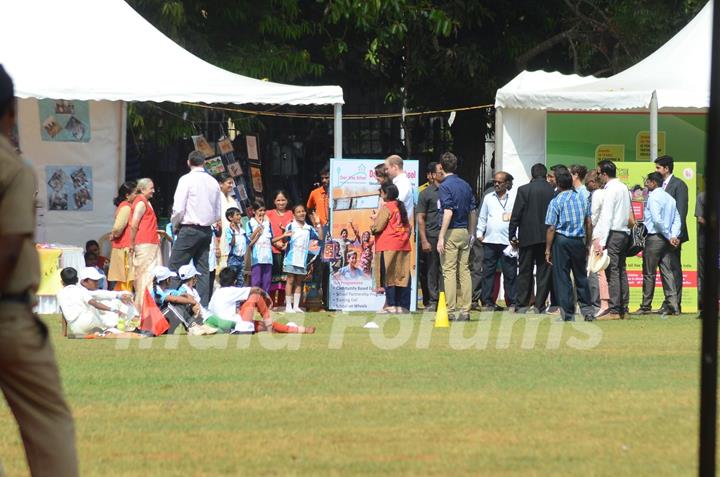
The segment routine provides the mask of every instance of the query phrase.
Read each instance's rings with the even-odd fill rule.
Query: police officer
[[[33,170],[18,155],[8,139],[15,123],[15,101],[12,81],[0,64],[0,387],[18,424],[32,476],[74,476],[78,475],[73,419],[63,396],[58,370],[46,327],[33,313],[34,293],[39,283],[39,263],[33,240],[35,225],[34,193],[36,186]]]

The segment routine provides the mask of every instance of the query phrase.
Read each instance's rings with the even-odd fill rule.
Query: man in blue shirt
[[[504,288],[507,306],[512,307],[516,304],[514,289],[515,281],[517,274],[517,247],[510,247],[509,234],[509,227],[515,200],[515,193],[511,192],[513,177],[506,172],[500,171],[495,173],[493,182],[495,191],[485,197],[480,211],[476,233],[477,239],[483,243],[483,283],[481,297],[484,311],[501,311],[505,310],[493,301],[493,288],[498,261],[501,261]]]
[[[472,292],[470,271],[469,267],[470,237],[469,230],[473,230],[475,226],[475,216],[473,212],[476,207],[474,195],[472,190],[467,182],[455,175],[458,160],[452,153],[446,152],[441,157],[440,163],[442,167],[435,176],[439,182],[439,202],[442,212],[440,216],[441,224],[437,245],[437,249],[441,258],[447,307],[449,315],[460,313],[452,318],[456,321],[469,321]]]
[[[562,318],[566,321],[574,321],[576,303],[573,291],[573,283],[570,276],[571,270],[573,276],[582,313],[586,321],[593,321],[595,312],[591,305],[587,277],[587,251],[589,247],[591,234],[590,209],[588,204],[573,187],[573,178],[567,170],[556,174],[558,193],[549,204],[545,222],[548,227],[547,233],[546,260],[552,267],[554,288],[561,311]]]
[[[648,175],[645,184],[649,193],[644,209],[643,222],[647,230],[647,235],[643,252],[643,295],[641,307],[637,310],[637,314],[652,314],[652,304],[656,280],[656,273],[659,266],[666,307],[666,314],[679,315],[679,287],[676,281],[676,276],[673,266],[673,254],[679,246],[682,227],[681,217],[678,211],[675,199],[662,188],[663,178],[660,173],[655,172]]]

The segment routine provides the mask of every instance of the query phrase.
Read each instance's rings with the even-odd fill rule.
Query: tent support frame
[[[650,158],[653,162],[658,156],[658,104],[656,91],[653,91],[650,102]]]
[[[342,149],[342,141],[343,137],[342,130],[342,104],[334,104],[334,159],[342,159],[343,152]]]

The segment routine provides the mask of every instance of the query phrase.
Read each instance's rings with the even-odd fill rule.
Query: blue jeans
[[[583,238],[570,238],[556,232],[553,243],[552,256],[552,272],[554,288],[563,319],[567,321],[574,320],[574,316],[576,307],[575,292],[570,274],[572,272],[577,292],[577,300],[580,304],[581,311],[584,316],[594,315],[595,311],[590,303],[590,295],[587,277],[587,249]]]
[[[237,274],[235,286],[240,287],[244,287],[244,257],[239,256],[230,254],[227,260],[227,266],[235,270]]]

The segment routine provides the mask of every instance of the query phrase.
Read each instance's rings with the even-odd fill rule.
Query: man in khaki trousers
[[[441,211],[441,229],[439,233],[437,249],[440,254],[449,318],[454,321],[469,321],[472,295],[472,285],[469,265],[470,243],[470,235],[469,230],[475,230],[476,215],[474,211],[476,207],[475,197],[468,183],[455,174],[457,167],[458,160],[452,153],[446,152],[441,157],[440,163],[442,167],[436,178],[440,181],[439,190],[439,202]]]
[[[34,293],[39,284],[40,275],[38,258],[33,241],[35,226],[35,211],[34,194],[36,186],[33,170],[18,155],[8,139],[15,122],[15,102],[12,81],[0,64],[0,388],[18,423],[32,477],[43,476],[72,477],[78,475],[73,418],[63,396],[59,374],[46,327],[33,313]]]

